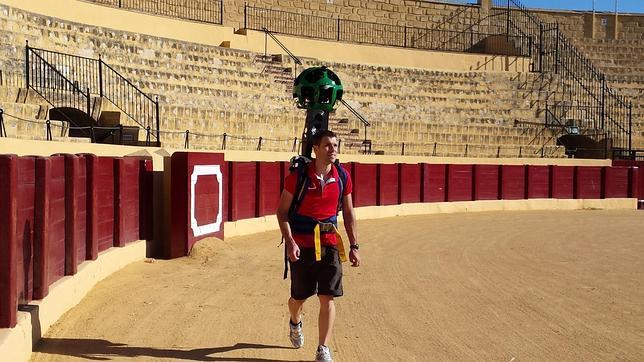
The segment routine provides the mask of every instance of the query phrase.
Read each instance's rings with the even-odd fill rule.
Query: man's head
[[[329,164],[335,162],[337,157],[338,145],[337,138],[334,132],[327,130],[321,130],[316,133],[312,138],[313,148],[317,159],[324,162]]]

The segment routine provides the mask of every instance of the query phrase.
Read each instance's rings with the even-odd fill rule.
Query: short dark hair
[[[317,132],[316,132],[312,139],[312,144],[315,145],[319,146],[321,142],[324,137],[335,138],[337,137],[335,133],[333,131],[329,130],[321,130]]]

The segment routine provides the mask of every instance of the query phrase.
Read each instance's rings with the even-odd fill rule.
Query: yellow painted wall
[[[32,155],[45,156],[57,153],[91,153],[101,156],[120,156],[135,155],[152,156],[155,171],[163,171],[163,158],[169,156],[175,152],[184,150],[149,147],[142,147],[64,142],[26,140],[8,138],[0,138],[0,154]],[[423,163],[446,164],[467,164],[548,165],[587,166],[611,166],[611,160],[558,159],[548,158],[476,158],[454,157],[438,157],[371,155],[339,155],[340,162],[383,163]],[[224,151],[226,161],[288,161],[296,154],[289,152],[237,151]],[[198,152],[219,152],[217,151],[194,151]]]

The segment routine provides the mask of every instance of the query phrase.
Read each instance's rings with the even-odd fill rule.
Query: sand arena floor
[[[337,322],[331,346],[336,361],[405,361],[472,360],[509,361],[548,360],[644,360],[644,211],[567,211],[499,212],[418,216],[362,221],[358,223],[363,265],[359,268],[345,267],[345,296],[337,300]],[[134,263],[98,284],[78,306],[68,312],[45,336],[33,356],[34,361],[68,360],[79,358],[102,360],[296,361],[312,359],[317,340],[317,300],[309,300],[304,311],[306,343],[302,350],[291,349],[287,337],[287,312],[288,282],[282,280],[282,249],[277,249],[278,231],[201,244],[195,257],[164,261]]]

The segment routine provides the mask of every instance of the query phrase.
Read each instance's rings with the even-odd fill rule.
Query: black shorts
[[[337,248],[322,246],[322,256],[319,262],[315,261],[315,248],[300,248],[300,257],[298,261],[294,262],[289,261],[291,273],[291,297],[298,300],[302,300],[316,294],[321,295],[330,295],[335,297],[339,297],[343,295],[342,282],[342,267]]]

